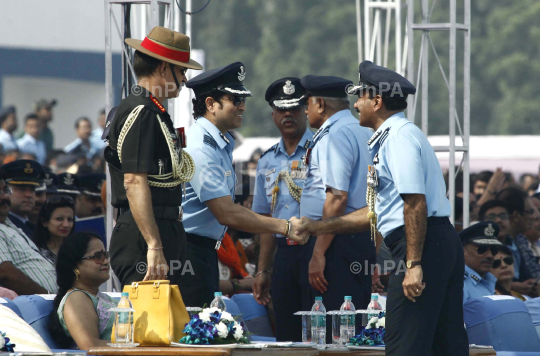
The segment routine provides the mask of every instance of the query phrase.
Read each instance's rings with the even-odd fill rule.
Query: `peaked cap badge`
[[[240,72],[238,72],[238,79],[239,81],[243,81],[244,80],[246,75],[244,66],[240,66]]]
[[[72,174],[67,174],[64,178],[64,184],[69,186],[74,184],[74,180],[71,175]]]
[[[490,237],[494,236],[495,230],[490,222],[488,225],[489,226],[485,228],[484,231],[485,236],[489,236]]]
[[[31,168],[31,164],[30,163],[26,163],[25,165],[24,172],[28,174],[34,173],[33,172],[33,168]]]
[[[295,90],[295,87],[290,80],[287,80],[284,86],[283,85],[283,90],[285,94],[290,95],[294,94]]]

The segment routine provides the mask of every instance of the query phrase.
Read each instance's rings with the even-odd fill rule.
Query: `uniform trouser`
[[[112,233],[110,246],[111,266],[113,270],[123,286],[131,284],[133,282],[142,281],[146,274],[146,270],[148,247],[135,221],[131,212],[127,212],[119,217]],[[182,222],[177,221],[178,216],[176,212],[176,218],[173,219],[174,214],[169,214],[170,216],[154,214],[163,247],[163,252],[169,267],[168,279],[173,284],[179,285],[182,277],[181,273],[184,268],[186,245],[186,236]]]
[[[191,267],[190,273],[185,273],[183,277],[180,289],[184,302],[187,307],[203,307],[206,303],[206,307],[210,307],[210,304],[214,298],[214,293],[219,291],[219,272],[217,251],[215,248],[216,241],[205,237],[192,234],[187,234],[188,238],[186,254],[186,264],[189,263]],[[213,242],[213,245],[193,242],[203,242]]]
[[[293,341],[298,342],[302,341],[302,317],[293,315],[296,311],[307,311],[311,309],[313,302],[314,295],[308,281],[308,266],[310,257],[316,238],[310,239],[306,245],[287,245],[285,237],[277,240],[277,249],[274,260],[274,265],[271,284],[271,294],[276,324],[276,337],[277,341]]]
[[[390,236],[399,234],[403,235],[389,246],[396,267],[391,274],[388,287],[385,342],[386,346],[386,356],[422,356],[433,355],[464,356],[469,355],[468,337],[464,328],[462,300],[463,296],[464,257],[463,249],[459,237],[447,218],[437,218],[435,224],[428,223],[427,232],[422,255],[423,280],[426,286],[421,296],[416,298],[416,303],[411,302],[404,296],[402,284],[406,268],[403,262],[406,258],[406,241],[405,234],[402,228],[394,232]]]
[[[369,232],[354,234],[348,234],[336,235],[325,254],[326,262],[324,276],[328,283],[327,290],[324,294],[314,291],[316,296],[322,296],[324,305],[327,311],[339,310],[344,301],[344,296],[351,296],[354,305],[356,309],[366,309],[370,301],[372,280],[371,277],[371,267],[376,261],[376,255],[374,243],[371,240]],[[327,317],[327,343],[332,344],[332,319]],[[361,327],[361,320],[358,316],[356,324],[356,335]],[[310,304],[314,303],[313,297]]]

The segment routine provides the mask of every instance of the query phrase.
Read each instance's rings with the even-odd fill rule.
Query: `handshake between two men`
[[[287,237],[292,240],[301,245],[306,244],[309,240],[310,236],[316,236],[317,231],[314,229],[315,225],[315,221],[306,217],[297,218],[293,217],[289,220],[291,224],[291,228],[288,236]]]

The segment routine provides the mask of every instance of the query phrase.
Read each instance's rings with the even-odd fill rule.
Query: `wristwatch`
[[[409,269],[421,264],[421,261],[416,261],[408,260],[406,263],[406,267]]]

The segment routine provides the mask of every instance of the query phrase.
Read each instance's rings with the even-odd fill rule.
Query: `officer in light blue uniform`
[[[303,159],[314,135],[307,127],[307,120],[305,112],[306,97],[304,88],[300,84],[300,78],[287,77],[278,80],[271,84],[266,92],[265,98],[272,108],[272,116],[283,138],[263,154],[258,162],[255,189],[252,210],[257,213],[281,219],[289,219],[294,216],[299,217],[300,207],[300,191],[304,185],[306,170]],[[302,341],[301,328],[301,317],[292,315],[298,311],[311,309],[310,303],[302,304],[303,300],[310,300],[311,292],[307,279],[307,265],[309,261],[306,256],[307,246],[299,245],[281,234],[272,235],[261,234],[258,270],[253,288],[255,299],[262,304],[268,304],[270,290],[276,323],[276,337],[278,341]]]
[[[358,120],[352,115],[346,88],[352,85],[352,81],[336,77],[307,75],[300,80],[308,95],[307,115],[311,126],[318,128],[306,157],[308,172],[301,198],[300,214],[315,220],[332,216],[353,212],[366,206],[367,170],[370,160],[367,142],[372,133],[369,129],[360,127]],[[309,265],[309,283],[322,297],[327,310],[338,310],[344,301],[344,296],[352,296],[352,301],[356,308],[365,309],[370,302],[371,288],[371,270],[370,265],[375,263],[375,248],[368,232],[355,234],[325,235],[310,239],[308,245],[313,246],[313,252]],[[360,272],[352,267],[353,263],[365,269]],[[331,329],[327,328],[327,340],[331,335]]]
[[[359,66],[360,84],[349,90],[349,94],[358,94],[358,99],[354,106],[360,114],[360,125],[376,130],[368,142],[374,168],[369,173],[370,193],[376,194],[375,209],[378,230],[383,236],[385,245],[390,249],[396,267],[391,274],[388,287],[386,326],[386,355],[442,355],[463,356],[468,355],[468,338],[463,326],[463,309],[462,305],[464,258],[459,237],[449,220],[451,210],[441,169],[434,151],[422,131],[405,117],[403,111],[407,106],[406,97],[416,93],[416,88],[406,79],[392,70],[364,61]]]
[[[193,158],[196,170],[193,178],[186,186],[186,198],[182,205],[183,211],[183,222],[187,237],[186,261],[190,262],[194,273],[184,273],[180,288],[186,306],[202,306],[212,301],[214,292],[219,291],[219,274],[217,253],[227,228],[219,222],[206,204],[210,200],[222,197],[229,197],[233,203],[236,183],[236,177],[233,166],[232,152],[235,146],[235,137],[229,130],[224,133],[213,123],[203,116],[207,112],[205,98],[211,97],[225,108],[225,101],[234,100],[233,104],[238,113],[244,112],[246,97],[251,97],[251,92],[244,87],[245,69],[242,63],[236,62],[226,66],[210,70],[188,81],[186,86],[195,92],[194,107],[195,124],[191,126],[187,134],[187,145],[186,150]]]
[[[196,92],[193,107],[196,123],[189,129],[186,150],[193,158],[196,168],[193,179],[186,186],[186,199],[183,203],[184,215],[183,221],[187,240],[186,263],[190,263],[190,269],[182,268],[183,276],[180,288],[186,305],[201,307],[212,302],[214,292],[219,291],[219,273],[217,252],[228,226],[243,231],[255,233],[288,234],[296,228],[286,219],[278,219],[262,216],[234,202],[236,178],[232,163],[232,156],[235,140],[230,130],[241,127],[246,106],[246,97],[251,96],[251,92],[245,88],[243,83],[246,73],[244,65],[238,61],[226,66],[210,70],[188,81],[186,86]]]
[[[497,238],[499,234],[499,226],[495,222],[489,221],[484,221],[471,226],[465,229],[459,233],[463,246],[465,257],[465,265],[463,295],[463,304],[469,299],[495,294],[495,286],[497,279],[490,271],[492,267],[494,258],[498,253],[501,248],[505,248],[511,253],[508,248],[502,245]]]

